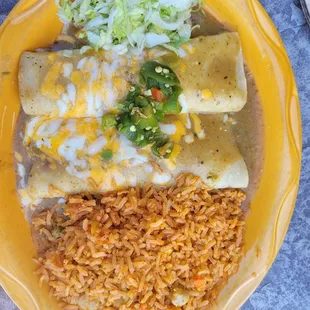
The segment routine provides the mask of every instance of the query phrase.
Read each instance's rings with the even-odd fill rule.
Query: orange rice
[[[243,255],[244,214],[240,207],[246,195],[239,189],[209,190],[198,177],[183,174],[178,177],[174,186],[157,189],[150,184],[142,189],[138,187],[116,192],[111,192],[100,196],[84,195],[76,195],[69,198],[66,205],[55,205],[51,210],[42,212],[32,219],[37,235],[37,241],[40,246],[39,257],[35,260],[39,266],[36,273],[40,275],[40,283],[47,282],[51,292],[60,302],[60,306],[67,310],[90,309],[136,309],[140,310],[155,309],[204,309],[214,303],[220,289],[230,276],[237,272],[239,263]]]

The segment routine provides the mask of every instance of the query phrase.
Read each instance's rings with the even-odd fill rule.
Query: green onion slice
[[[103,160],[107,162],[111,161],[113,157],[113,152],[109,149],[105,149],[107,150],[102,151],[101,155]]]

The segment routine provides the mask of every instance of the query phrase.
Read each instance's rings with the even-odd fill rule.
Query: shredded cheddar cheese
[[[201,121],[198,115],[196,114],[191,114],[191,116],[194,126],[194,131],[197,135],[198,134],[202,131],[201,122]]]
[[[172,140],[177,143],[179,143],[181,139],[186,133],[186,129],[181,120],[178,120],[174,122],[175,127],[176,125],[176,130],[175,134],[171,135]]]
[[[130,60],[125,56],[97,53],[92,56],[89,52],[86,56],[76,52],[72,52],[71,59],[71,63],[64,59],[65,55],[61,52],[48,53],[47,60],[48,66],[46,66],[48,70],[40,86],[40,90],[41,94],[50,100],[55,101],[57,108],[53,114],[53,117],[64,118],[73,118],[83,116],[97,117],[102,116],[105,111],[109,112],[115,108],[117,102],[127,94],[130,76],[140,70],[141,60],[133,56]],[[126,65],[130,65],[130,73],[124,69]]]
[[[182,61],[180,65],[181,72],[183,72],[184,73],[186,69],[186,66]]]
[[[72,81],[75,85],[80,87],[84,85],[84,77],[83,72],[76,70],[71,73],[71,79]]]
[[[209,89],[203,89],[202,91],[202,95],[204,99],[208,99],[212,98],[213,94],[212,93]]]
[[[179,155],[181,151],[181,146],[177,144],[175,144],[172,152],[170,157],[168,161],[168,165],[169,169],[174,170],[176,167],[176,160]]]
[[[51,64],[52,64],[56,61],[57,57],[57,53],[55,52],[51,52],[50,54],[49,52],[48,59],[48,63]]]
[[[199,139],[203,139],[205,136],[204,130],[201,125],[201,121],[198,115],[196,114],[192,114],[190,115],[194,124],[194,131],[197,135]]]

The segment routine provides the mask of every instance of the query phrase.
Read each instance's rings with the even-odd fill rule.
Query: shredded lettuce
[[[78,37],[82,39],[87,39],[89,45],[96,50],[102,49],[107,50],[111,50],[119,54],[123,54],[132,48],[136,48],[140,51],[145,47],[149,48],[160,45],[172,50],[176,50],[183,43],[189,41],[191,35],[192,27],[190,17],[193,8],[201,5],[202,0],[55,0],[58,8],[58,15],[61,21],[66,24],[73,23],[78,29]]]

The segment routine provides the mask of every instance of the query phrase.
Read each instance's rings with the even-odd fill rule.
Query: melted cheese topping
[[[114,159],[115,163],[131,167],[140,165],[141,163],[145,163],[149,161],[149,160],[148,156],[144,155],[143,152],[138,152],[138,149],[135,147],[133,145],[128,139],[123,136],[120,136],[119,141],[120,139],[120,145],[119,150],[116,154]]]
[[[63,60],[61,53],[51,53],[48,57],[48,62],[51,64],[48,71],[45,75],[40,88],[41,95],[56,102],[58,110],[53,117],[71,118],[83,116],[97,117],[103,115],[105,111],[110,111],[114,109],[117,102],[126,95],[129,85],[130,74],[123,69],[128,62],[125,56],[104,57],[99,53],[95,56],[88,57],[78,56],[72,56],[72,63]],[[135,59],[131,60],[131,73],[139,70],[140,62]]]
[[[71,63],[64,63],[62,68],[63,72],[62,73],[65,78],[69,78],[71,75],[73,68],[73,64]]]
[[[166,184],[171,180],[172,176],[170,173],[161,173],[155,172],[153,175],[153,180],[152,178],[153,183],[158,184]]]
[[[133,176],[129,175],[126,179],[121,172],[122,167],[127,167],[131,168],[140,165],[145,165],[146,169],[151,157],[150,151],[136,148],[128,139],[118,134],[114,128],[108,130],[103,132],[101,128],[101,119],[97,118],[76,119],[48,119],[44,117],[36,117],[29,121],[26,128],[24,142],[32,150],[38,149],[41,151],[40,156],[44,159],[55,160],[66,167],[66,171],[71,174],[87,181],[92,184],[94,189],[102,189],[110,187],[116,188],[126,183],[135,184]],[[104,149],[108,149],[112,151],[113,155],[111,162],[106,162],[102,159],[101,154]]]
[[[137,181],[136,170],[141,177],[158,184],[165,184],[169,182],[177,165],[178,157],[182,150],[180,145],[182,138],[188,143],[192,143],[194,139],[193,133],[186,130],[193,126],[193,130],[198,136],[202,135],[203,131],[199,117],[191,114],[192,124],[188,115],[180,115],[166,124],[160,124],[161,130],[171,138],[175,143],[173,150],[169,159],[155,159],[150,146],[143,148],[138,148],[124,136],[119,134],[115,128],[111,128],[103,132],[101,126],[102,118],[52,119],[44,117],[33,117],[27,124],[24,141],[25,145],[43,160],[48,159],[55,167],[55,161],[64,166],[68,173],[88,182],[94,190],[117,189],[125,185],[135,185]],[[112,150],[113,158],[108,162],[104,161],[101,155],[103,150]],[[158,169],[154,170],[152,164],[154,160],[158,160]]]
[[[160,128],[163,133],[168,135],[172,135],[176,133],[177,129],[177,128],[175,124],[160,124]]]
[[[193,133],[190,133],[184,137],[184,141],[188,144],[190,144],[194,142],[194,137]]]
[[[186,129],[191,129],[192,125],[191,127],[191,122],[190,117],[188,113],[184,114],[179,114],[178,117],[182,122]]]
[[[58,78],[60,75],[60,71],[61,73],[62,66],[61,62],[56,62],[54,65],[53,64],[43,80],[43,82],[40,90],[42,95],[50,99],[57,100],[61,95],[64,91],[64,87],[62,85],[58,84],[57,83]]]
[[[49,52],[48,58],[48,62],[49,64],[53,64],[57,58],[57,56],[56,52],[51,52],[50,54]]]
[[[177,158],[179,155],[181,151],[181,149],[180,145],[176,144],[175,146],[174,144],[174,147],[170,157],[168,161],[166,161],[166,163],[169,169],[172,170],[176,169]]]
[[[202,97],[205,99],[209,99],[212,98],[213,94],[212,93],[209,89],[204,89],[200,92],[202,93]]]
[[[175,132],[171,137],[174,142],[178,143],[180,142],[182,137],[186,134],[186,129],[181,120],[178,120],[174,122],[175,128],[176,126],[176,130]]]
[[[205,133],[204,130],[201,125],[201,121],[198,115],[196,114],[191,114],[191,116],[194,126],[194,131],[197,135],[199,139],[203,139],[205,137]]]

